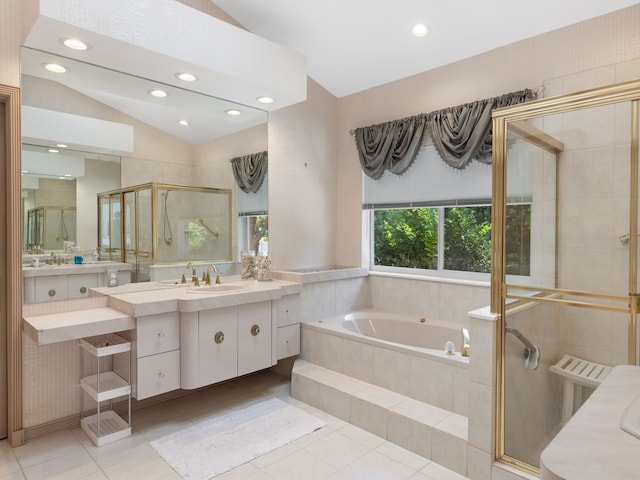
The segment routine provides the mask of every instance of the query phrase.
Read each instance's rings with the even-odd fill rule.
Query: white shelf
[[[131,385],[124,379],[112,371],[99,373],[99,385],[98,382],[98,375],[92,375],[82,378],[80,384],[84,391],[93,398],[97,402],[108,400],[127,395],[131,393]]]
[[[131,343],[118,335],[113,333],[80,339],[80,346],[96,357],[101,357],[126,352],[131,350]]]
[[[94,443],[97,447],[126,437],[131,435],[131,426],[120,417],[114,410],[109,410],[104,412],[100,413],[100,421],[98,422],[97,414],[86,417],[81,420],[81,427]]]

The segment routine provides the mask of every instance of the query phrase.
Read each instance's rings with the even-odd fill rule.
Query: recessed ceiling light
[[[58,179],[62,180],[66,180],[67,178],[63,176],[59,176]]]
[[[426,36],[429,32],[428,27],[422,23],[418,23],[412,27],[411,32],[414,36],[418,37],[422,37]]]
[[[41,65],[47,70],[54,73],[65,73],[69,71],[69,68],[63,65],[55,63],[46,63]]]
[[[235,109],[229,109],[224,112],[227,114],[233,116],[237,116],[242,114],[242,111]]]
[[[159,98],[163,98],[168,96],[167,92],[163,91],[165,90],[157,89],[151,89],[153,90],[149,90],[148,93],[153,96]]]
[[[257,97],[257,101],[264,104],[270,104],[275,102],[274,98],[267,96],[260,96],[262,97]]]
[[[184,120],[179,120],[179,122],[178,123],[183,126],[188,126],[189,124],[189,122],[188,121],[183,119]]]
[[[64,46],[74,50],[82,51],[86,50],[90,48],[90,45],[78,39],[74,38],[63,38],[61,40]]]
[[[66,178],[71,177],[73,176],[70,174],[64,174],[64,177],[68,177]]]
[[[52,149],[48,149],[48,152],[51,153],[59,153],[59,150],[51,148]]]
[[[186,72],[182,72],[184,73],[177,73],[176,76],[179,79],[186,82],[192,82],[197,80],[197,77],[193,74]]]
[[[22,170],[21,173],[23,174],[27,174],[30,172],[27,170]]]
[[[55,147],[62,148],[68,148],[68,145],[60,143],[59,143],[55,145],[57,146]]]

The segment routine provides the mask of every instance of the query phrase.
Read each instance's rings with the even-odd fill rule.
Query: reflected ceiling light
[[[89,49],[90,45],[78,39],[74,38],[63,38],[60,39],[64,46],[71,49],[75,50],[82,51]]]
[[[62,143],[58,143],[57,145],[56,143],[56,147],[61,148],[68,148],[68,145]]]
[[[59,150],[51,148],[52,149],[48,149],[48,152],[51,153],[59,153]]]
[[[63,174],[65,175],[63,176],[68,178],[73,176],[70,174]]]
[[[22,170],[21,173],[23,174],[27,174],[30,172],[27,170]]]
[[[163,98],[168,96],[167,92],[163,91],[165,90],[157,89],[151,89],[153,90],[149,90],[148,93],[153,96],[159,98]]]
[[[429,32],[428,27],[422,23],[418,23],[413,26],[411,30],[412,35],[416,37],[422,37],[426,36]]]
[[[42,64],[43,68],[44,68],[49,71],[55,73],[65,73],[69,71],[69,68],[63,65],[55,63],[44,63],[46,64]]]
[[[186,72],[182,72],[184,73],[177,73],[176,76],[179,79],[186,82],[192,82],[197,80],[197,77],[193,74]]]
[[[178,123],[183,126],[188,126],[189,124],[189,122],[188,121],[183,119],[184,120],[179,120],[179,122]]]
[[[227,114],[233,116],[238,116],[242,114],[242,111],[235,109],[229,109],[224,112]]]
[[[275,102],[274,98],[267,96],[260,96],[262,97],[257,97],[257,101],[264,104],[270,104]]]

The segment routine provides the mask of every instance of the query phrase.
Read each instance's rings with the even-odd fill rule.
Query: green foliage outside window
[[[491,207],[487,205],[464,207],[418,208],[379,210],[374,211],[374,257],[375,265],[406,268],[438,270],[438,220],[439,212],[444,212],[443,264],[445,270],[486,273],[490,272],[491,262]],[[506,273],[516,275],[530,275],[530,228],[531,206],[527,204],[507,206],[506,231]]]

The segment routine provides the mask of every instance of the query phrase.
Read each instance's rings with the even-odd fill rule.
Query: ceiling
[[[519,0],[458,0],[454,1],[398,0],[334,0],[312,1],[288,0],[267,1],[261,0],[212,0],[252,33],[306,55],[308,75],[338,98],[448,64],[524,39],[639,3],[634,0],[538,0],[530,2]],[[421,38],[412,37],[410,30],[416,22],[423,22],[429,29],[429,34]]]

